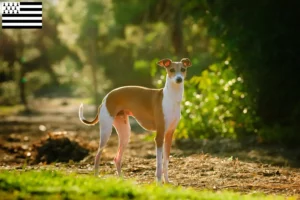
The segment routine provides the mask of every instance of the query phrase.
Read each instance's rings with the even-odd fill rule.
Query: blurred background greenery
[[[216,0],[128,0],[124,1],[118,0],[43,0],[43,30],[0,30],[0,105],[13,105],[22,104],[29,110],[31,99],[42,97],[91,97],[93,103],[99,104],[106,92],[115,87],[126,85],[140,85],[150,87],[163,87],[165,72],[154,64],[161,58],[169,58],[176,60],[186,57],[190,58],[193,64],[188,73],[188,78],[186,82],[185,99],[182,104],[182,118],[176,134],[177,139],[184,138],[197,139],[221,137],[237,138],[255,137],[258,142],[281,143],[291,146],[299,144],[300,138],[300,78],[297,72],[300,62],[300,58],[297,54],[300,43],[299,36],[299,21],[300,1],[266,0],[258,1],[246,0],[240,1],[230,0],[226,1]]]

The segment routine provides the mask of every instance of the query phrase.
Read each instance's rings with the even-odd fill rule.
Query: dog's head
[[[158,65],[165,68],[167,72],[167,76],[171,79],[173,83],[179,84],[183,83],[184,79],[186,76],[187,68],[191,66],[193,66],[192,65],[191,61],[187,58],[182,58],[180,62],[174,62],[170,59],[166,59],[168,58],[160,60],[157,64],[159,64]]]

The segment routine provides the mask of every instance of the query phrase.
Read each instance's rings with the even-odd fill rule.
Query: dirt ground
[[[282,194],[286,196],[300,195],[300,149],[289,150],[278,146],[261,146],[250,143],[240,143],[225,139],[220,139],[213,141],[197,141],[193,142],[187,141],[174,142],[171,153],[171,158],[169,166],[169,177],[173,184],[198,189],[227,190],[239,191],[245,193],[251,193],[262,192],[268,194]],[[72,99],[40,99],[33,102],[32,106],[34,113],[18,113],[7,115],[0,114],[0,169],[19,169],[28,168],[32,169],[45,168],[62,168],[79,173],[93,174],[93,161],[99,141],[98,125],[91,127],[86,126],[80,123],[78,117],[78,107],[81,101]],[[149,183],[154,181],[155,169],[155,149],[153,135],[144,132],[133,120],[131,140],[124,156],[122,169],[125,179],[132,178],[141,183]],[[114,131],[102,156],[100,170],[103,177],[116,175],[113,159],[117,150],[118,139]],[[47,164],[46,157],[41,154],[37,160],[37,149],[44,145],[41,152],[57,150],[50,155],[62,155],[63,159],[73,155],[82,155],[83,159],[76,157],[75,161],[56,162]],[[86,118],[93,119],[94,108],[90,106],[84,106],[84,111]],[[59,144],[50,143],[54,137],[64,137]],[[72,148],[78,149],[77,143],[85,148],[79,152],[74,152]]]

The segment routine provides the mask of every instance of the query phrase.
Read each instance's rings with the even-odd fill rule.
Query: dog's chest
[[[165,124],[165,130],[175,129],[180,119],[181,114],[179,113],[181,112],[180,105],[181,100],[175,97],[171,96],[164,96],[162,102],[162,107],[164,116]]]

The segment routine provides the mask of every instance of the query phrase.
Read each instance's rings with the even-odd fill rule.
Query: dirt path
[[[169,169],[169,176],[175,185],[200,189],[205,189],[219,190],[228,189],[247,193],[262,192],[269,194],[300,195],[300,169],[286,166],[287,165],[297,166],[297,151],[293,151],[293,154],[281,149],[266,149],[255,147],[244,147],[232,141],[223,140],[218,142],[212,141],[191,144],[183,142],[173,145]],[[32,144],[46,137],[48,133],[66,131],[67,135],[81,141],[87,145],[92,152],[80,162],[70,162],[66,164],[59,163],[47,165],[41,163],[27,166],[30,168],[37,168],[46,167],[63,168],[81,173],[93,174],[93,161],[99,138],[98,133],[98,126],[88,127],[81,124],[77,117],[78,100],[62,99],[51,100],[47,99],[41,99],[34,104],[36,113],[32,115],[20,115],[0,116],[0,168],[8,169],[13,168],[19,168],[32,158]],[[154,182],[155,166],[155,148],[153,139],[149,140],[151,134],[145,134],[134,124],[130,143],[125,153],[122,167],[125,178],[132,178],[141,183]],[[115,175],[116,171],[112,161],[117,149],[117,136],[114,132],[103,154],[101,162],[101,176],[107,176]],[[85,105],[85,111],[87,118],[93,116],[93,107]]]

